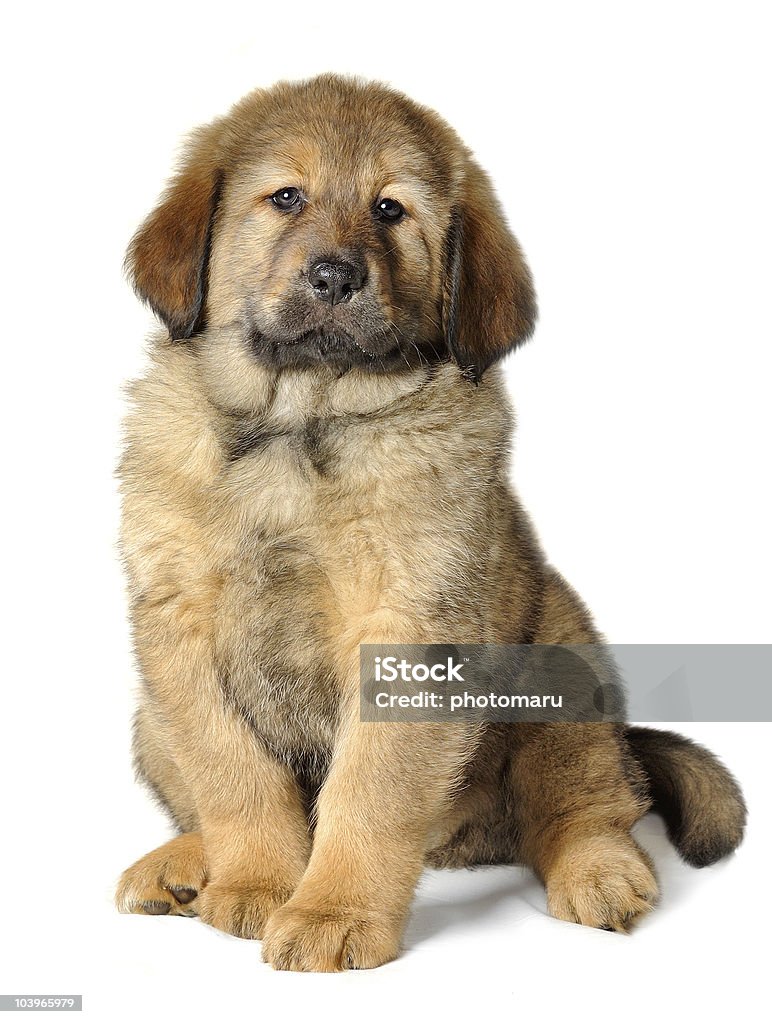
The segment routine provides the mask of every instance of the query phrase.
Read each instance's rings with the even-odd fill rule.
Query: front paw
[[[199,896],[196,907],[200,918],[206,923],[220,930],[241,938],[252,939],[262,939],[267,919],[291,897],[292,888],[277,886],[265,882],[232,880],[226,880],[211,882]]]
[[[305,909],[288,904],[275,912],[268,922],[263,943],[263,960],[278,970],[317,972],[336,972],[345,970],[374,968],[396,958],[399,951],[402,927],[383,915],[337,907]]]

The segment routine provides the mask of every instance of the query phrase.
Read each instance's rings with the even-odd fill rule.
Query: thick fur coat
[[[658,898],[653,868],[629,830],[653,805],[663,813],[682,856],[700,866],[731,852],[741,838],[745,811],[736,783],[712,755],[682,738],[606,722],[569,724],[367,723],[359,715],[359,646],[366,643],[576,643],[601,641],[582,602],[545,559],[508,480],[512,417],[496,362],[532,332],[536,307],[531,277],[486,177],[449,127],[434,114],[383,86],[326,76],[254,93],[190,140],[180,171],[132,243],[128,263],[137,290],[166,325],[153,343],[150,368],[133,387],[121,473],[124,501],[122,541],[143,690],[135,725],[136,768],[178,825],[180,835],[124,872],[116,898],[121,911],[192,915],[233,934],[263,940],[263,957],[276,968],[319,971],[374,967],[396,956],[416,882],[423,867],[525,862],[543,879],[553,915],[592,926],[624,930]]]

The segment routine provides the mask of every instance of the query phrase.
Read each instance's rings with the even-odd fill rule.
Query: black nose
[[[317,298],[333,305],[349,300],[355,292],[362,288],[364,281],[364,273],[362,269],[346,261],[323,259],[314,262],[308,273],[308,278],[316,294]]]

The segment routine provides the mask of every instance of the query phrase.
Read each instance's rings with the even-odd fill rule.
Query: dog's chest
[[[373,432],[329,428],[313,420],[290,432],[256,427],[250,433],[242,432],[229,451],[230,460],[220,479],[211,523],[215,545],[220,534],[233,538],[226,548],[217,633],[217,658],[227,691],[269,741],[286,750],[330,746],[335,732],[341,689],[351,682],[340,677],[341,641],[385,603],[413,601],[418,587],[411,567],[413,542],[399,495],[399,456],[392,443]],[[390,487],[398,488],[389,500]]]

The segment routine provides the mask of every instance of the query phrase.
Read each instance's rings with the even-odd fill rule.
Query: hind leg
[[[609,930],[624,931],[655,904],[658,892],[651,861],[630,835],[630,828],[649,809],[643,780],[620,740],[620,730],[615,725],[562,723],[551,725],[518,726],[518,744],[512,760],[510,776],[520,860],[530,865],[545,883],[550,914],[561,919]]]
[[[260,938],[266,918],[289,898],[302,873],[308,841],[308,826],[300,790],[288,769],[271,759],[249,734],[246,745],[240,721],[227,719],[222,730],[224,751],[242,759],[226,781],[244,792],[244,799],[229,807],[227,800],[235,795],[223,788],[208,793],[205,786],[200,790],[209,805],[209,818],[202,821],[197,801],[170,750],[169,736],[148,706],[143,706],[135,717],[134,753],[137,772],[184,834],[140,860],[123,874],[115,897],[119,909],[127,912],[197,916],[215,928],[246,938]],[[234,743],[228,747],[229,730]],[[259,820],[249,822],[249,814]],[[222,763],[216,766],[224,775]]]
[[[200,828],[193,798],[181,775],[178,767],[168,752],[168,745],[163,743],[159,728],[147,706],[141,706],[135,714],[133,733],[133,758],[136,774],[149,789],[180,831],[192,832]]]
[[[612,931],[625,931],[653,907],[657,897],[657,884],[649,858],[628,834],[616,830],[594,834],[577,829],[574,834],[566,836],[558,853],[544,872],[549,911],[554,917],[571,922]]]
[[[196,832],[181,835],[143,857],[123,873],[117,888],[115,900],[118,910],[124,913],[136,913],[152,915],[163,915],[167,914],[190,917],[196,915],[195,901],[206,883],[207,871],[203,846],[200,834]]]
[[[174,822],[184,833],[143,857],[123,873],[116,891],[115,902],[120,912],[156,915],[167,914],[190,917],[196,915],[196,899],[206,883],[207,872],[202,838],[197,829],[197,817],[193,801],[176,765],[161,743],[151,714],[146,707],[141,707],[135,716],[133,742],[134,763],[137,774],[148,786]]]

